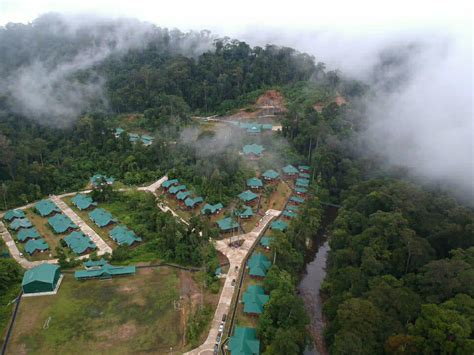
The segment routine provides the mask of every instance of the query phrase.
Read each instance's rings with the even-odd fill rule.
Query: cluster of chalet
[[[91,210],[88,214],[89,218],[100,228],[105,228],[118,223],[117,219],[109,212],[102,208],[98,207],[96,202],[94,202],[90,196],[83,194],[77,194],[70,200],[80,211]],[[123,225],[117,225],[110,229],[109,230],[109,237],[119,245],[133,246],[143,240],[134,233],[134,232]]]
[[[193,210],[204,202],[203,198],[194,196],[187,188],[186,185],[180,183],[178,179],[170,179],[163,182],[161,186],[166,193],[170,196],[176,199],[181,207],[189,210]]]
[[[243,146],[242,152],[245,157],[250,160],[256,160],[260,159],[264,151],[264,147],[262,145],[254,144],[249,144]]]
[[[152,145],[154,139],[152,136],[148,135],[140,135],[136,133],[127,133],[128,135],[129,140],[131,143],[135,143],[139,141],[141,141],[144,146],[148,146]],[[118,138],[126,131],[122,128],[118,127],[115,131],[115,137]]]

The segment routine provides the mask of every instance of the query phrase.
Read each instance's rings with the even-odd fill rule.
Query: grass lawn
[[[186,210],[182,209],[178,202],[178,200],[171,196],[165,195],[167,194],[162,194],[164,203],[175,212],[182,218],[186,221],[189,221],[191,217],[192,217],[194,213],[199,213],[201,209],[197,208],[193,210]]]
[[[112,249],[116,249],[118,245],[109,237],[109,231],[117,225],[114,223],[110,224],[110,225],[103,228],[98,227],[94,222],[90,219],[89,214],[94,208],[93,206],[87,210],[79,210],[70,200],[75,196],[66,197],[62,198],[62,199],[78,216],[98,234]],[[104,208],[104,209],[108,210],[108,209],[103,206],[103,203],[96,207]],[[118,217],[113,214],[113,212],[109,210],[112,214],[116,218]]]
[[[8,351],[12,354],[67,354],[92,353],[125,354],[166,353],[173,347],[173,351],[179,352],[187,346],[185,336],[186,320],[196,303],[202,299],[206,302],[217,302],[218,295],[203,296],[199,293],[200,287],[189,272],[168,268],[138,269],[136,276],[104,280],[76,281],[71,274],[66,274],[57,296],[23,298]],[[49,326],[45,326],[49,318]]]

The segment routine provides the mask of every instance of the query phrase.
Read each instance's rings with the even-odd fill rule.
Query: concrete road
[[[39,261],[29,261],[25,258],[20,256],[20,252],[16,244],[11,235],[5,226],[3,222],[0,221],[0,234],[5,243],[8,248],[11,255],[24,269],[29,269],[44,263],[54,264],[58,263],[58,259],[54,259]]]
[[[232,282],[235,278],[237,284],[240,271],[244,260],[250,250],[267,225],[276,217],[280,215],[281,211],[269,209],[259,223],[258,227],[256,227],[250,232],[245,234],[227,238],[216,242],[216,249],[223,253],[229,260],[229,269],[211,325],[208,337],[202,345],[185,354],[196,355],[212,354],[218,333],[218,329],[224,314],[229,314],[233,295],[236,287],[232,286]],[[239,247],[229,247],[230,241],[240,240],[244,240],[243,244]],[[235,271],[236,266],[239,268]]]

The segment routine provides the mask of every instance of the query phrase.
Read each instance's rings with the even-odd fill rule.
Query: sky
[[[267,1],[243,0],[233,3],[220,0],[181,1],[109,0],[83,0],[79,1],[61,0],[0,0],[0,26],[10,22],[28,22],[46,12],[59,12],[67,14],[92,13],[101,15],[133,17],[167,27],[176,27],[183,30],[204,28],[229,33],[238,33],[248,28],[276,28],[296,30],[321,29],[329,28],[362,32],[376,32],[392,28],[408,27],[419,28],[442,25],[452,27],[467,26],[472,19],[473,4],[468,0],[440,1],[412,0],[382,1],[378,0],[338,1],[304,1],[300,0],[284,1]]]
[[[233,2],[206,0],[195,1],[93,0],[0,0],[0,26],[10,22],[26,23],[45,13],[54,12],[82,17],[86,20],[91,16],[136,18],[162,27],[177,28],[183,31],[207,29],[220,36],[228,36],[246,41],[252,45],[264,45],[268,43],[292,47],[315,56],[317,61],[324,61],[329,69],[340,69],[344,75],[369,82],[377,90],[370,104],[369,126],[365,134],[371,148],[384,156],[389,165],[409,167],[414,176],[460,187],[459,194],[474,201],[474,128],[472,104],[473,100],[473,53],[472,49],[474,0],[398,0],[394,1],[372,0],[307,1],[297,0],[274,1],[242,0]],[[381,62],[381,55],[388,50],[403,55],[399,66],[384,72],[378,82],[374,82],[374,70]],[[402,85],[389,92],[383,84],[393,82],[401,73],[407,73]],[[407,47],[413,45],[415,49],[407,52]],[[49,75],[42,75],[48,81]]]

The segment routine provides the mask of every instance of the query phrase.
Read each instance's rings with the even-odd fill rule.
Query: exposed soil
[[[337,104],[337,106],[341,106],[347,104],[348,104],[348,102],[344,97],[339,94],[337,94],[337,96],[332,100],[328,102],[319,102],[313,105],[313,108],[319,113],[321,113],[324,107],[325,107],[331,103],[333,103],[333,102]]]
[[[232,115],[226,117],[226,119],[237,121],[246,120],[257,120],[261,123],[272,123],[274,119],[283,114],[286,110],[284,103],[284,99],[282,95],[279,91],[273,90],[269,90],[258,98],[252,110],[245,109],[241,109],[236,113]]]

